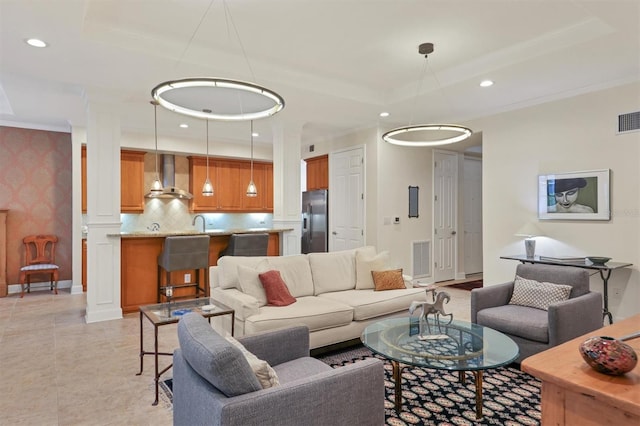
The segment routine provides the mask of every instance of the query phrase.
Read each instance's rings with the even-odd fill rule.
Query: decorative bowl
[[[603,265],[607,263],[607,262],[612,259],[609,257],[602,257],[592,256],[588,256],[587,259],[595,265]]]
[[[597,371],[609,375],[616,376],[624,374],[634,369],[637,363],[637,355],[631,346],[619,340],[612,337],[602,336],[595,336],[586,340],[580,345],[579,350],[582,357],[588,365]]]

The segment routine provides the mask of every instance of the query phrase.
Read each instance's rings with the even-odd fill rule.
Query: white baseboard
[[[31,283],[31,291],[50,291],[50,282],[37,282],[35,283]],[[16,294],[21,292],[21,284],[9,284],[8,287],[8,294]],[[58,282],[58,286],[57,284],[58,289],[66,289],[72,287],[72,280],[62,280]]]

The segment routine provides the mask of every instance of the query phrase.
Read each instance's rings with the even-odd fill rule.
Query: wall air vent
[[[412,241],[412,275],[414,279],[419,278],[427,277],[431,275],[430,266],[430,261],[431,255],[430,250],[431,248],[429,240],[425,240],[421,241]]]
[[[640,130],[640,111],[636,111],[638,112],[634,112],[618,115],[618,129],[617,133],[620,134],[628,132]]]

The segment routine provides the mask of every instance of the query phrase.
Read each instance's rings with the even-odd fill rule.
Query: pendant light
[[[257,197],[257,188],[254,182],[253,177],[253,141],[253,120],[251,120],[251,156],[250,177],[250,181],[247,187],[246,196],[249,197]]]
[[[420,147],[446,145],[462,141],[470,137],[472,133],[471,129],[466,127],[454,124],[426,124],[414,125],[411,123],[407,126],[393,129],[383,134],[382,139],[387,142],[396,145]],[[425,64],[424,69],[426,70],[428,55],[434,52],[434,43],[424,43],[418,46],[418,53],[425,56]],[[416,100],[417,100],[424,77],[424,72],[416,94]],[[434,78],[437,79],[434,73]],[[413,109],[415,111],[415,105]]]
[[[202,191],[202,196],[213,196],[214,192],[213,187],[209,178],[209,121],[207,118],[206,123],[206,179],[203,186]]]
[[[159,195],[163,193],[163,186],[160,180],[158,170],[158,152],[157,129],[157,110],[158,102],[154,100],[150,102],[154,107],[154,116],[155,154],[155,176],[150,191],[150,195]]]

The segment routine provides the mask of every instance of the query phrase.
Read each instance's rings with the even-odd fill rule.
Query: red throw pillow
[[[259,278],[265,291],[268,305],[279,306],[287,306],[297,301],[290,293],[285,283],[282,279],[279,271],[275,270],[272,270],[259,274]]]

